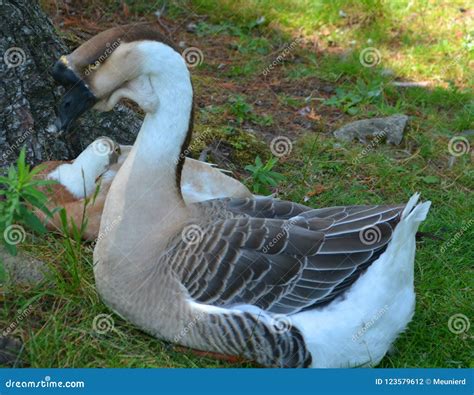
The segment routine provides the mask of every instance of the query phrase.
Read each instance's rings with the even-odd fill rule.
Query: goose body
[[[318,209],[270,198],[222,198],[188,205],[182,198],[180,184],[182,153],[189,143],[193,94],[189,73],[181,56],[163,41],[150,25],[137,25],[109,30],[91,39],[56,65],[56,79],[61,82],[69,70],[83,82],[98,110],[109,110],[123,97],[133,100],[147,113],[133,148],[112,182],[105,204],[101,225],[102,236],[94,249],[94,273],[98,290],[102,298],[115,312],[156,337],[196,349],[244,357],[266,366],[289,367],[340,367],[376,365],[411,320],[415,304],[413,281],[416,230],[429,211],[430,202],[419,204],[417,193],[404,205],[334,207]],[[91,48],[98,48],[120,36],[121,44],[95,72],[87,76],[81,74],[79,66],[95,60]],[[85,96],[73,94],[64,98],[60,110],[60,125],[67,127],[78,114],[68,112],[63,103]]]
[[[60,161],[49,161],[42,164],[44,169],[38,174],[38,178],[51,179],[58,183],[42,190],[49,196],[48,207],[51,211],[57,207],[64,207],[69,219],[79,227],[82,222],[84,216],[88,222],[83,235],[86,240],[93,240],[98,237],[101,217],[106,197],[113,179],[126,159],[132,147],[125,145],[118,145],[110,139],[101,138],[96,140],[84,150],[78,158],[72,162]],[[189,158],[184,161],[182,183],[183,198],[188,204],[220,197],[249,197],[253,195],[242,183],[226,175],[219,169],[207,163]],[[36,214],[45,221],[48,229],[52,230],[61,229],[61,221],[58,214],[49,219],[42,211],[36,209]],[[110,154],[99,153],[101,143],[103,152],[111,146]],[[94,199],[91,198],[98,187],[98,192]],[[86,206],[86,198],[89,200]]]

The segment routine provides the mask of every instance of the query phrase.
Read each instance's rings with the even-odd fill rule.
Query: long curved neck
[[[155,86],[158,93],[159,108],[155,113],[147,113],[134,146],[135,150],[137,170],[149,174],[160,180],[160,187],[172,191],[175,199],[182,202],[181,188],[180,184],[182,168],[185,157],[183,153],[188,147],[192,132],[192,89],[189,81],[179,81],[171,87],[164,89],[162,81],[157,81],[151,76],[151,84]]]
[[[192,109],[192,87],[188,71],[184,63],[184,69],[179,70],[177,66],[168,73],[149,73],[139,81],[140,89],[135,86],[133,91],[142,97],[135,98],[137,102],[156,101],[157,105],[155,111],[148,111],[132,150],[114,179],[108,194],[101,222],[101,232],[114,244],[113,251],[145,251],[151,254],[161,240],[165,243],[168,232],[172,233],[188,216],[187,208],[182,198],[179,185],[177,183],[181,170],[179,164],[184,158],[181,153],[187,146]],[[119,219],[120,225],[116,224]]]

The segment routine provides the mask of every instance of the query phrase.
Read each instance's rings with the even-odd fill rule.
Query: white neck
[[[120,216],[120,224],[109,236],[116,248],[131,246],[130,251],[143,243],[144,233],[155,239],[161,231],[160,226],[175,222],[179,227],[180,218],[184,218],[186,209],[176,182],[177,165],[188,130],[192,106],[192,87],[188,70],[181,56],[169,47],[153,42],[140,43],[140,50],[150,55],[145,57],[142,71],[147,73],[128,84],[125,92],[127,96],[139,104],[147,113],[135,143],[128,157],[112,183],[107,199],[101,223],[101,232],[108,227],[113,227]],[[156,108],[151,108],[150,103],[157,103]],[[136,228],[139,232],[129,232]]]
[[[106,168],[108,160],[108,156],[99,157],[92,152],[92,148],[88,147],[70,164],[64,164],[59,166],[47,176],[48,178],[56,180],[61,184],[77,199],[82,199],[91,195],[95,190],[95,181],[102,173]]]

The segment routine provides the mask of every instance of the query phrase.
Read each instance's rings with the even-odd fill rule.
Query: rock
[[[197,24],[193,22],[190,22],[186,27],[186,31],[190,33],[195,33],[197,29]]]
[[[344,141],[352,141],[356,139],[363,144],[367,144],[369,140],[376,138],[381,139],[385,139],[387,143],[398,145],[401,143],[405,127],[409,117],[402,114],[400,114],[382,118],[375,118],[363,120],[360,120],[347,124],[333,132],[337,139]]]
[[[387,68],[383,68],[380,74],[384,77],[391,77],[395,75],[395,73],[393,69]]]
[[[22,348],[22,344],[19,340],[9,336],[0,336],[0,366],[7,366],[18,367],[19,362],[19,358]]]
[[[49,271],[45,263],[37,259],[32,257],[21,251],[15,256],[10,255],[3,246],[0,246],[0,259],[3,263],[6,271],[7,278],[7,282],[13,284],[22,285],[35,284],[45,279],[45,274]]]

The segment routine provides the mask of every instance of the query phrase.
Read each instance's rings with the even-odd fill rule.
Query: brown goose
[[[122,98],[132,99],[147,113],[136,141],[127,159],[114,178],[105,204],[101,227],[104,237],[97,243],[94,253],[96,285],[103,299],[112,309],[144,330],[160,338],[194,348],[230,355],[240,355],[266,366],[297,367],[345,367],[377,364],[412,317],[415,303],[413,280],[416,230],[428,213],[430,202],[418,204],[418,193],[403,205],[333,207],[315,210],[298,204],[269,198],[219,199],[187,205],[182,197],[180,185],[184,153],[191,137],[193,91],[188,70],[183,59],[151,25],[142,24],[111,29],[92,38],[56,64],[55,75],[58,81],[70,80],[76,84],[62,99],[58,126],[67,127],[78,115],[94,105],[96,109],[109,110]],[[86,76],[84,70],[99,59],[108,43],[119,41],[120,45]]]

